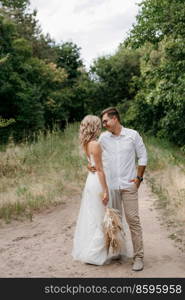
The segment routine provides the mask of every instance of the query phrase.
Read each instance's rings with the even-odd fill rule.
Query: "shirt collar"
[[[125,131],[123,125],[119,136],[125,136]],[[115,135],[110,132],[108,132],[110,137],[117,137]]]

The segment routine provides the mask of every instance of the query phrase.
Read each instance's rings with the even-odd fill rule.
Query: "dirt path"
[[[139,190],[140,204],[140,212],[144,235],[145,257],[145,267],[143,271],[139,272],[135,272],[131,271],[131,262],[115,261],[109,265],[101,266],[95,266],[83,264],[79,262],[74,262],[70,254],[71,253],[72,241],[75,224],[80,202],[80,197],[75,199],[69,199],[67,203],[51,210],[35,216],[32,222],[28,221],[24,222],[13,222],[0,228],[0,278],[15,277],[97,277],[130,277],[144,277],[148,278],[153,277],[185,277],[185,255],[175,246],[173,241],[168,238],[169,233],[166,230],[164,226],[160,225],[158,211],[154,209],[155,196],[147,185],[143,184]]]

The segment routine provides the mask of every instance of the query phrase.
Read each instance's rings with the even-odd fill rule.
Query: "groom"
[[[122,215],[122,204],[124,208],[126,220],[130,229],[134,253],[132,271],[139,271],[144,268],[144,264],[143,260],[144,256],[142,232],[139,215],[138,206],[138,190],[141,182],[142,182],[145,169],[147,162],[147,154],[145,146],[141,137],[138,132],[132,129],[126,128],[121,125],[119,113],[115,107],[110,107],[102,111],[101,115],[102,125],[107,130],[100,135],[99,141],[103,150],[103,154],[102,156],[104,169],[110,190],[114,191],[113,207],[119,210]],[[138,161],[137,173],[136,170],[136,157]]]

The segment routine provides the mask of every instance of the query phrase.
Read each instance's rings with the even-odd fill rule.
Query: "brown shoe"
[[[144,263],[142,258],[136,257],[133,264],[132,270],[135,271],[139,271],[143,270],[144,266]]]

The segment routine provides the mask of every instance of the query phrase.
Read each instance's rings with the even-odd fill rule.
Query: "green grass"
[[[149,163],[148,165],[151,171],[165,168],[168,165],[178,165],[185,173],[185,153],[182,151],[177,147],[169,142],[165,140],[153,137],[148,136],[144,136],[144,141],[147,147],[148,153],[148,159]]]
[[[13,218],[19,219],[27,215],[31,220],[34,213],[46,207],[63,203],[68,196],[72,197],[79,192],[84,182],[86,171],[84,167],[86,163],[84,157],[80,155],[78,137],[78,130],[79,124],[74,124],[67,127],[64,132],[57,130],[50,132],[46,135],[40,132],[37,142],[31,144],[27,142],[19,145],[15,145],[11,142],[5,150],[1,152],[0,161],[0,218],[8,222]]]
[[[37,142],[32,143],[26,142],[22,144],[16,145],[12,142],[9,143],[8,147],[1,152],[0,159],[0,218],[8,223],[13,219],[21,219],[26,217],[31,220],[34,214],[44,209],[64,203],[76,195],[81,193],[84,182],[87,172],[86,166],[87,162],[84,155],[81,155],[78,137],[78,133],[79,123],[68,126],[64,132],[58,130],[54,130],[46,135],[40,133]],[[185,157],[184,153],[178,148],[163,140],[145,136],[144,141],[146,145],[148,154],[148,164],[145,176],[151,186],[153,192],[158,195],[158,199],[156,207],[161,209],[165,222],[172,230],[170,236],[185,245],[185,184]]]
[[[146,136],[144,136],[144,141],[146,145],[148,154],[148,165],[146,171],[146,177],[147,181],[150,185],[153,192],[157,194],[158,198],[156,202],[156,208],[162,209],[161,210],[163,222],[164,221],[171,233],[169,237],[177,242],[179,248],[184,251],[185,249],[185,180],[185,154],[182,150],[168,142],[164,140],[157,138]]]

